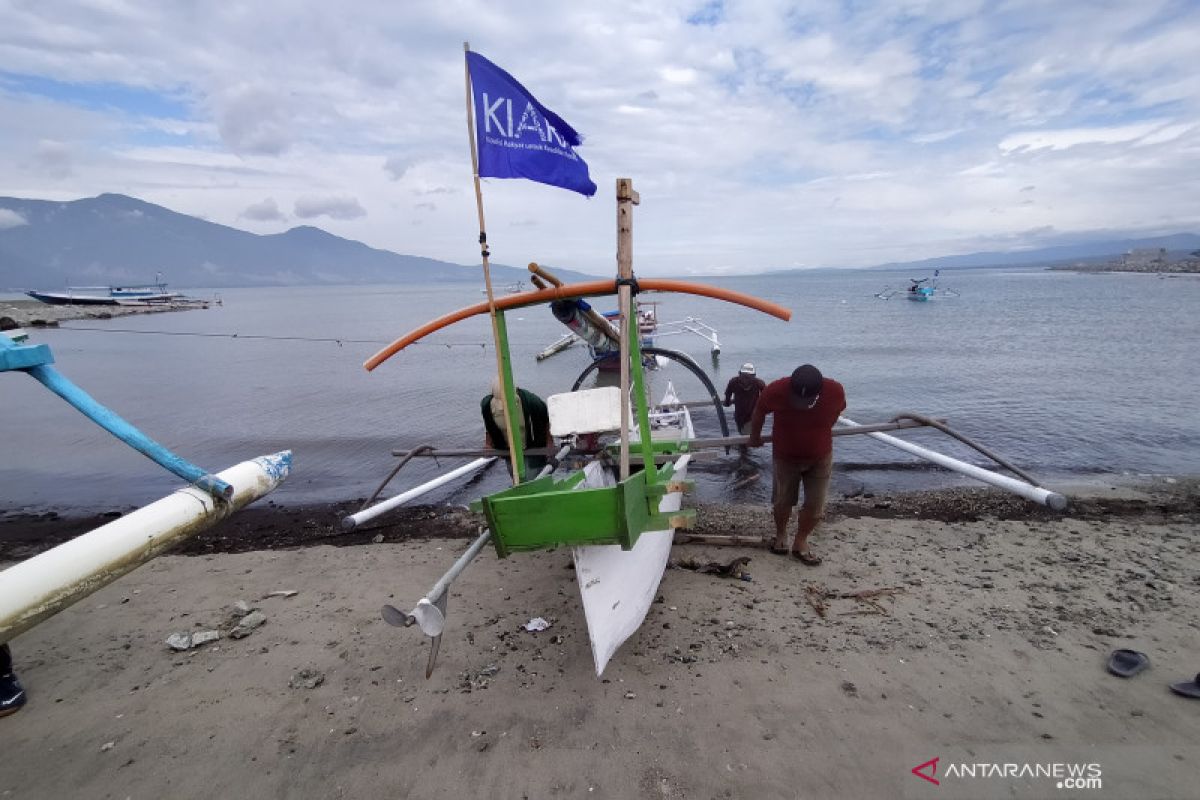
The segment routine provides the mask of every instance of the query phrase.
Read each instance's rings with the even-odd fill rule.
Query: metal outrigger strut
[[[382,617],[386,623],[395,627],[410,627],[415,624],[432,640],[425,678],[430,678],[435,665],[446,620],[449,589],[451,584],[480,553],[491,540],[492,532],[484,528],[478,536],[450,568],[418,602],[411,612],[407,613],[387,603],[381,609]],[[559,451],[556,457],[542,469],[537,478],[551,474],[560,459],[565,458],[571,448],[565,445]]]

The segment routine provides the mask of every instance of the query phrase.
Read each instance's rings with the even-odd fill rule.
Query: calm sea
[[[854,272],[707,280],[789,306],[794,316],[788,324],[744,308],[688,295],[658,295],[660,321],[696,317],[720,331],[721,355],[713,359],[706,342],[690,335],[661,338],[658,345],[686,351],[705,367],[719,391],[747,360],[769,381],[809,361],[846,386],[850,417],[862,423],[883,421],[904,410],[938,416],[1049,483],[1076,482],[1100,474],[1200,474],[1200,376],[1196,355],[1200,280],[1142,275],[990,270],[946,273],[941,283],[962,294],[923,304],[872,296],[886,285],[903,286],[907,273]],[[360,364],[379,347],[431,318],[483,299],[476,286],[430,287],[304,287],[221,291],[224,305],[204,310],[65,324],[63,329],[35,331],[35,340],[51,345],[60,370],[128,420],[193,462],[216,471],[251,457],[287,448],[295,452],[295,472],[272,499],[291,505],[352,499],[369,493],[394,462],[390,450],[424,444],[470,448],[483,442],[477,401],[488,392],[495,365],[486,316],[453,326],[368,373]],[[0,510],[103,510],[143,504],[176,489],[178,480],[110,437],[30,378],[6,373],[0,377]],[[838,439],[835,491],[907,489],[957,485],[966,481],[863,436]],[[588,362],[578,347],[538,364],[535,354],[565,331],[544,307],[509,313],[510,338],[519,384],[544,396],[567,390]],[[700,500],[765,501],[769,480],[738,486],[737,454],[695,465]],[[495,467],[480,478],[427,495],[428,501],[462,503],[505,484],[504,470]],[[651,377],[656,395],[671,379],[683,399],[703,399],[703,386],[685,370],[669,366]],[[410,487],[462,462],[418,460],[406,467],[392,487]],[[984,459],[932,431],[901,434],[981,465]],[[714,412],[700,409],[694,416],[700,435],[719,434]]]

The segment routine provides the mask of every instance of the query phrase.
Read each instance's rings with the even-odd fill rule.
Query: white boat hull
[[[643,532],[631,550],[622,550],[619,544],[573,547],[574,560],[597,676],[601,675],[612,656],[641,626],[653,602],[666,567],[674,537],[674,529]],[[592,487],[612,484],[614,478],[596,462],[586,468],[584,486]],[[682,501],[682,492],[672,492],[663,497],[658,507],[661,512],[679,511]],[[685,479],[691,455],[682,455],[674,463],[673,481]],[[694,438],[694,431],[685,407],[681,406],[683,429],[676,434],[681,438]],[[668,399],[675,399],[673,389],[668,388]],[[655,430],[655,438],[661,438],[662,430]]]

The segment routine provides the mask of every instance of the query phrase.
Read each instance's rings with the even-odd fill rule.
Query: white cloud
[[[392,156],[387,158],[383,166],[384,171],[390,176],[392,180],[398,181],[402,179],[411,167],[409,160],[396,156]]]
[[[16,211],[6,208],[0,208],[0,230],[9,229],[29,224],[26,218]]]
[[[952,138],[962,133],[964,129],[959,128],[941,131],[936,131],[911,137],[911,141],[920,144],[930,144],[944,141]]]
[[[351,220],[366,216],[366,212],[362,207],[357,199],[352,197],[307,197],[296,200],[294,211],[296,217],[303,219],[312,219],[317,217],[326,216],[336,220]]]
[[[1152,120],[1146,122],[1124,126],[1035,131],[1018,133],[1005,138],[999,145],[1000,149],[1007,152],[1044,149],[1063,150],[1079,145],[1125,143],[1148,139],[1153,133],[1158,137],[1152,141],[1169,141],[1186,131],[1189,126],[1165,126],[1161,120]],[[1164,138],[1162,134],[1169,129],[1170,133]]]
[[[291,145],[291,126],[289,110],[285,101],[277,90],[264,86],[238,85],[228,88],[213,99],[218,129],[223,141],[235,153],[255,155],[280,155]]]
[[[277,199],[337,234],[400,251],[464,262],[475,259],[475,213],[463,108],[462,21],[469,18],[472,42],[586,135],[582,151],[601,192],[592,201],[525,181],[486,180],[484,198],[497,260],[535,259],[602,272],[612,269],[613,179],[631,176],[643,197],[636,224],[638,269],[646,275],[719,268],[733,273],[794,264],[860,265],[927,255],[975,241],[1018,241],[1045,225],[1062,232],[1110,227],[1200,226],[1193,188],[1200,177],[1200,73],[1193,68],[1200,8],[1163,2],[941,3],[930,0],[885,0],[865,5],[729,0],[700,27],[685,22],[702,2],[568,4],[539,0],[509,7],[479,1],[367,5],[350,15],[318,2],[216,4],[199,13],[177,4],[64,2],[0,6],[0,148],[0,195],[61,198],[117,190],[209,219],[266,232],[278,223],[262,198]],[[81,103],[37,93],[19,77],[30,76],[96,95]],[[121,85],[134,100],[105,100],[104,85]]]
[[[60,180],[69,177],[72,173],[72,155],[71,148],[62,142],[50,140],[43,140],[37,143],[31,162],[34,170],[51,179]]]
[[[253,204],[247,207],[241,212],[240,216],[247,219],[264,222],[281,221],[285,221],[286,217],[280,210],[274,198],[268,197],[258,203]]]

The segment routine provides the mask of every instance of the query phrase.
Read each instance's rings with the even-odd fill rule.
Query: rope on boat
[[[932,427],[954,438],[979,452],[1034,486],[1042,485],[1027,473],[994,453],[987,448],[973,441],[968,437],[955,431],[940,421],[926,416],[910,412],[904,412],[893,417],[891,422],[898,422],[908,419]]]
[[[59,330],[148,335],[175,336],[186,336],[202,338],[220,338],[281,341],[294,341],[320,343],[336,343],[339,347],[345,344],[369,344],[374,345],[387,344],[389,340],[343,338],[333,337],[278,336],[260,334],[216,333],[105,328],[60,326]],[[437,347],[475,347],[486,348],[489,343],[485,342],[418,342],[422,344]]]
[[[399,461],[399,463],[395,466],[367,500],[362,505],[359,510],[360,512],[365,510],[372,505],[379,495],[390,481],[394,478],[401,468],[420,453],[435,450],[434,446],[430,444],[422,444],[413,449]]]

